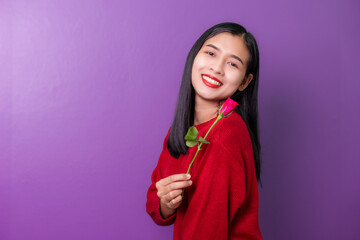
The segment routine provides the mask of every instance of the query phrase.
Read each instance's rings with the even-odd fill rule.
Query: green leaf
[[[197,138],[196,140],[187,140],[186,142],[186,146],[191,147],[195,146],[195,144],[196,146],[198,142]]]
[[[209,144],[210,142],[205,140],[204,138],[200,137],[199,138],[199,142],[206,144]]]
[[[195,128],[197,127],[191,126],[188,131],[185,137],[183,138],[188,141],[189,140],[191,141],[196,140],[197,142],[197,137],[199,133],[197,129]]]

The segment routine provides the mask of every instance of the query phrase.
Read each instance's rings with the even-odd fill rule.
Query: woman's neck
[[[208,121],[211,119],[216,117],[219,109],[219,101],[211,101],[205,100],[198,96],[195,96],[195,104],[194,121],[194,125],[197,125]]]

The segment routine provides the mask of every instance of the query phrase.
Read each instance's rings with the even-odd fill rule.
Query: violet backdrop
[[[76,1],[14,0],[1,0],[0,8],[0,240],[38,239],[172,239],[172,227],[158,227],[145,212],[146,192],[150,184],[151,174],[156,165],[164,138],[171,123],[185,58],[192,45],[204,30],[219,22],[233,21],[244,25],[257,39],[261,55],[259,101],[263,172],[263,188],[259,187],[260,197],[260,224],[264,239],[360,239],[360,197],[360,156],[359,152],[360,90],[359,56],[360,52],[360,2],[356,0],[250,1],[229,0],[221,1],[150,1],[80,0]]]

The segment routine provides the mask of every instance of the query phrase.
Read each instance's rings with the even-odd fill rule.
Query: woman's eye
[[[236,67],[237,69],[237,65],[231,62],[228,63],[233,67]]]
[[[208,55],[213,56],[214,56],[214,53],[212,52],[206,52]]]

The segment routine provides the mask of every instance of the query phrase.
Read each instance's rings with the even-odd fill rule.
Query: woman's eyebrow
[[[243,66],[244,64],[240,57],[237,56],[233,54],[230,55],[231,57],[236,59],[242,63]],[[220,49],[214,45],[212,44],[207,44],[206,46],[213,48],[216,50],[217,50],[221,52],[221,49]]]

